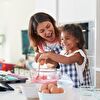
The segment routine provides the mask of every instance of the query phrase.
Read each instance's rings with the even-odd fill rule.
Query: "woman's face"
[[[37,28],[37,32],[39,36],[40,36],[48,42],[52,42],[56,39],[55,36],[55,31],[53,26],[51,22],[47,21],[43,22],[42,22],[38,24]]]

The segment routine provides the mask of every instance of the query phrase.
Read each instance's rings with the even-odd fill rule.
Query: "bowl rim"
[[[65,94],[65,90],[63,93],[43,93],[39,91],[38,90],[38,94],[43,95],[60,95]]]

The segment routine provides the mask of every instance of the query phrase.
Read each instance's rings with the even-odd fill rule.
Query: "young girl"
[[[48,59],[48,58],[53,60],[59,63],[60,65],[61,72],[66,73],[71,79],[74,83],[74,87],[77,87],[75,88],[79,87],[79,86],[84,84],[87,85],[85,81],[88,81],[87,82],[89,86],[89,81],[91,81],[87,79],[87,80],[84,79],[83,73],[86,68],[85,65],[86,67],[87,61],[87,57],[85,52],[84,51],[84,43],[85,43],[82,31],[80,27],[80,26],[72,24],[67,25],[63,26],[61,36],[61,42],[64,47],[64,49],[59,56],[59,54],[57,54],[50,52],[44,53],[40,56],[39,60],[44,59]]]

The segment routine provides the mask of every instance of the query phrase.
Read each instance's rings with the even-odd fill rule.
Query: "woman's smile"
[[[53,42],[55,39],[55,33],[54,28],[51,22],[47,21],[41,23],[39,23],[37,27],[37,29],[38,35],[39,35],[47,41],[49,42]]]

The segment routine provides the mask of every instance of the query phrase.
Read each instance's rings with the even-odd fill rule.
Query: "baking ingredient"
[[[41,65],[44,65],[45,61],[45,59],[43,59],[39,61],[40,66]]]
[[[60,93],[64,93],[64,89],[60,87],[57,86],[57,83],[49,83],[47,84],[42,84],[40,88],[39,87],[39,92],[43,93],[56,94]]]

